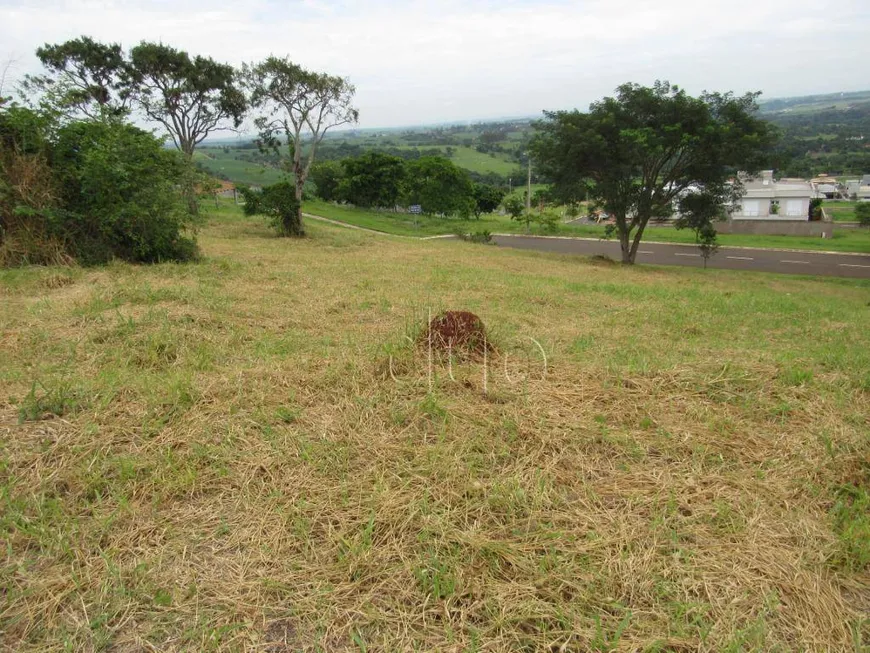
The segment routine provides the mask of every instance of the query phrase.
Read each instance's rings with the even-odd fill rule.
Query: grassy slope
[[[9,650],[461,650],[611,650],[848,650],[870,643],[869,623],[858,619],[868,604],[868,416],[870,409],[870,353],[866,282],[671,268],[622,269],[566,258],[444,241],[403,241],[311,223],[306,241],[275,240],[258,221],[226,213],[201,232],[206,260],[199,264],[95,269],[34,269],[0,272],[0,518],[4,539],[0,633]],[[426,359],[403,339],[428,306],[475,310],[486,321],[502,354],[492,359],[484,395],[481,363],[457,366],[451,383],[445,365],[435,365],[434,391],[428,391]],[[550,372],[544,380],[532,336],[546,350]]]
[[[319,201],[310,201],[305,203],[305,210],[310,213],[364,227],[398,235],[424,236],[486,230],[495,233],[525,233],[525,226],[506,217],[493,214],[477,220],[446,219],[412,215],[367,210],[331,204]],[[842,229],[835,232],[833,239],[789,236],[759,236],[736,234],[719,234],[720,245],[853,252],[870,252],[870,230]],[[689,244],[694,243],[694,235],[691,231],[650,226],[645,233],[645,240]],[[554,235],[601,238],[606,231],[603,226],[588,225],[576,226],[562,224]],[[538,234],[550,234],[535,226],[531,232]]]
[[[197,160],[212,173],[224,175],[233,182],[254,185],[264,185],[276,183],[285,177],[281,171],[259,164],[235,159],[225,156],[212,156],[203,154],[197,156]]]

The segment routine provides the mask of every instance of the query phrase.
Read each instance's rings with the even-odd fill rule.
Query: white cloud
[[[255,60],[272,53],[288,56],[311,68],[348,76],[356,84],[363,126],[372,126],[534,114],[545,108],[583,107],[627,80],[647,83],[666,78],[691,90],[762,90],[769,96],[856,89],[867,85],[858,69],[870,56],[870,44],[864,35],[870,25],[870,8],[864,0],[842,0],[835,13],[807,0],[658,1],[625,0],[541,1],[443,0],[439,2],[371,0],[309,0],[230,3],[219,0],[44,0],[33,2],[0,0],[0,60],[14,54],[20,58],[19,72],[39,68],[31,52],[44,42],[56,42],[84,34],[130,46],[143,39],[158,40],[234,63]]]

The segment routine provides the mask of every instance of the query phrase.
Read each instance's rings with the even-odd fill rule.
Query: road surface
[[[819,252],[720,247],[718,251],[708,262],[708,267],[716,268],[784,273],[862,278],[870,278],[870,254],[843,254]],[[586,256],[597,255],[606,255],[618,261],[621,257],[619,242],[593,239],[495,235],[492,240],[500,246]],[[697,246],[691,245],[648,243],[641,242],[636,260],[638,264],[675,265],[702,267],[704,263]]]

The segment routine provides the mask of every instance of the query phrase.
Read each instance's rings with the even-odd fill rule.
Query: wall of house
[[[736,219],[714,224],[717,232],[728,234],[778,235],[801,236],[807,236],[831,238],[833,234],[833,226],[832,222],[785,220],[772,217],[768,219]]]
[[[758,202],[758,215],[751,215],[744,212],[745,203],[741,202],[740,209],[733,214],[733,218],[739,220],[808,220],[810,200],[808,197],[778,197],[777,200],[779,204],[779,212],[776,214],[770,214],[771,199],[767,198],[760,198],[754,201],[751,197],[746,200]],[[793,211],[795,215],[789,215],[789,202],[800,202],[800,206]]]

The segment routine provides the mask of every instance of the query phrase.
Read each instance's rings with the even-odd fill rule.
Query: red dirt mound
[[[482,355],[486,351],[493,351],[493,346],[487,340],[485,328],[481,319],[473,313],[465,311],[446,311],[433,318],[426,329],[419,338],[419,344],[424,347],[428,347],[431,338],[432,349],[460,354]]]

